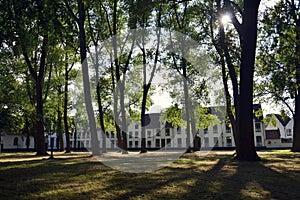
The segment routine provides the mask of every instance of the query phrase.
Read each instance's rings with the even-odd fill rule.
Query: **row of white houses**
[[[274,116],[277,121],[275,126],[271,124],[264,124],[263,120],[263,116],[257,117],[255,116],[253,120],[254,138],[255,146],[259,148],[287,148],[292,146],[292,140],[293,134],[292,130],[293,124],[293,120],[291,119],[282,120],[279,114]],[[170,148],[187,148],[187,144],[193,145],[192,139],[188,144],[186,130],[180,127],[174,127],[170,124],[165,122],[160,122],[160,114],[158,113],[147,114],[147,118],[151,120],[145,128],[146,130],[146,147],[150,149],[153,148],[161,148],[165,147]],[[219,124],[215,125],[208,128],[199,130],[196,135],[200,144],[201,148],[231,148],[235,146],[232,130],[230,125],[224,122],[224,121]],[[141,146],[141,127],[138,122],[134,122],[129,125],[127,133],[127,145],[129,149],[139,149]],[[72,134],[71,141],[71,146],[74,148],[79,148],[90,147],[91,143],[91,139],[90,134],[79,130],[76,136]],[[117,137],[115,131],[106,131],[106,146],[108,149],[117,147]],[[100,138],[100,147],[102,147],[102,137],[99,130],[98,134],[98,138]],[[254,105],[254,110],[258,110],[261,109],[260,105]]]
[[[187,144],[193,147],[193,143],[192,138],[188,144],[186,130],[180,127],[174,127],[169,123],[161,122],[159,113],[146,114],[148,122],[145,128],[146,132],[146,146],[148,149],[167,148],[187,148]],[[263,117],[254,117],[253,122],[255,146],[259,148],[288,148],[292,146],[293,130],[293,119],[287,118],[283,120],[281,116],[275,114],[276,125],[268,124],[263,124]],[[205,129],[199,130],[196,135],[200,148],[233,148],[235,145],[232,130],[229,124],[225,123],[223,119],[223,122]],[[0,143],[3,149],[19,149],[34,148],[34,140],[32,136],[28,138],[21,135],[9,135],[1,134],[0,137],[1,141]],[[139,149],[141,146],[141,128],[140,123],[134,122],[129,125],[127,132],[127,145],[129,149]],[[76,134],[73,133],[70,138],[71,146],[73,148],[89,148],[91,145],[91,136],[89,132],[79,129]],[[106,145],[107,149],[113,149],[117,148],[117,137],[115,131],[107,131],[105,135]],[[46,137],[46,146],[50,147],[50,137],[54,138],[54,149],[58,149],[59,141],[55,134]],[[102,147],[102,142],[103,138],[98,129],[98,135],[100,147]],[[254,110],[261,109],[259,105],[254,105]]]

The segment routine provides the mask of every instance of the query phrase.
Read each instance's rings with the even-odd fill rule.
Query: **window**
[[[231,136],[227,136],[226,139],[227,146],[230,147],[232,146],[232,140]]]
[[[135,124],[135,129],[138,129],[139,127],[139,125],[137,124]]]
[[[86,143],[86,147],[90,147],[90,143],[89,142],[91,141],[87,140]]]
[[[167,147],[171,147],[171,139],[167,139],[166,141],[167,143]]]
[[[114,133],[115,132],[111,131],[111,138],[114,138]]]
[[[177,127],[177,134],[181,134],[181,127]]]
[[[231,128],[229,124],[227,122],[226,127],[226,133],[231,133]]]
[[[135,148],[137,148],[139,144],[139,142],[137,141],[135,141]]]
[[[218,127],[219,126],[215,125],[213,127],[213,133],[218,133]]]
[[[19,138],[15,137],[13,143],[14,146],[18,146],[18,139]]]
[[[152,141],[147,141],[147,147],[150,148],[151,148],[152,143],[150,142]]]
[[[293,130],[289,129],[284,130],[286,131],[286,136],[292,136],[292,131]]]
[[[170,136],[170,129],[165,129],[165,136]]]
[[[219,146],[218,142],[219,138],[218,137],[214,137],[213,139],[214,141],[215,147],[218,147]]]
[[[147,131],[147,137],[150,138],[151,138],[151,134],[152,136],[151,131]]]
[[[255,124],[255,131],[257,132],[261,132],[261,123],[257,122]]]
[[[207,134],[208,132],[208,128],[204,128],[204,134]]]
[[[133,138],[133,134],[130,130],[129,134],[129,138]]]
[[[182,147],[182,140],[183,139],[179,138],[178,137],[177,142],[178,147]]]
[[[161,129],[157,129],[156,132],[156,136],[160,136],[161,135],[160,130]]]
[[[262,137],[260,136],[256,136],[256,143],[257,147],[261,147],[262,145]]]
[[[135,131],[135,138],[138,138],[138,131]]]
[[[209,147],[209,139],[210,138],[206,137],[204,139],[204,147]]]
[[[111,140],[111,148],[114,148],[115,146],[115,141],[113,140]]]
[[[161,139],[161,146],[164,147],[166,146],[166,140],[165,139]]]
[[[292,143],[293,142],[292,138],[281,138],[281,143]]]
[[[155,147],[159,148],[160,146],[160,139],[156,139],[155,142]]]
[[[131,141],[129,141],[129,148],[132,148],[133,146],[133,142]]]
[[[109,134],[110,133],[106,132],[106,137],[109,138]]]

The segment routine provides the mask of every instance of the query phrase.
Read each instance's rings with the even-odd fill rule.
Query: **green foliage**
[[[273,127],[276,127],[277,125],[277,120],[275,115],[273,114],[265,116],[263,120],[264,124],[269,125]]]
[[[289,1],[279,1],[273,8],[269,8],[264,14],[263,25],[260,30],[259,49],[259,53],[257,57],[258,65],[257,75],[258,75],[257,82],[259,83],[256,87],[258,97],[262,97],[275,102],[277,104],[285,104],[293,113],[293,109],[289,103],[293,102],[297,92],[296,75],[296,66],[300,61],[299,54],[296,49],[297,45],[296,31],[298,27],[297,26],[292,13],[297,12],[294,14],[299,15],[299,10],[295,11],[290,5]]]
[[[220,118],[215,114],[211,114],[211,109],[218,109],[213,107],[212,108],[202,107],[198,107],[196,114],[197,118],[196,125],[198,129],[204,129],[215,125],[220,124],[222,119],[218,119]]]
[[[185,125],[183,118],[182,111],[181,107],[180,109],[177,103],[174,105],[167,108],[166,109],[166,110],[162,112],[160,117],[160,121],[165,122],[171,123],[173,127],[180,127]]]

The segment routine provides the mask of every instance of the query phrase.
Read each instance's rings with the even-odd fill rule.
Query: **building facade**
[[[288,117],[284,118],[280,115],[276,114],[272,114],[268,116],[275,120],[275,124],[271,122],[269,122],[266,126],[266,147],[273,148],[288,148],[292,147],[293,137],[293,129],[294,121],[293,119]]]
[[[169,148],[187,148],[187,143],[192,147],[194,146],[192,136],[191,134],[190,141],[187,141],[187,136],[186,129],[179,127],[174,127],[169,123],[160,121],[160,113],[152,113],[146,115],[148,123],[146,123],[145,130],[146,146],[148,149]],[[223,119],[222,123],[203,129],[198,130],[194,137],[198,137],[199,144],[201,148],[212,148],[235,147],[232,129],[229,124],[225,123]],[[137,149],[141,148],[141,142],[142,138],[141,133],[142,132],[140,123],[136,122],[131,122],[127,129],[127,147],[130,149]],[[262,116],[258,118],[256,116],[253,120],[255,147],[266,147],[265,138],[265,126],[262,120]],[[91,144],[91,138],[90,133],[78,129],[77,135],[71,135],[71,146],[74,148],[90,148]],[[109,149],[113,149],[117,148],[117,134],[113,131],[106,131],[106,147]],[[98,135],[100,147],[102,147],[102,142],[103,138],[98,129]]]

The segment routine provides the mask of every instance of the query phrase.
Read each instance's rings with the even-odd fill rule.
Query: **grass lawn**
[[[231,159],[232,152],[211,152],[208,156],[201,158],[195,153],[186,154],[169,166],[151,173],[144,173],[138,174],[122,172],[112,169],[102,164],[87,153],[73,153],[69,154],[55,153],[56,159],[51,160],[46,157],[37,157],[32,153],[0,153],[0,199],[114,199],[229,199],[300,199],[300,154],[286,151],[266,151],[258,152],[263,161],[253,163],[249,162],[238,162]]]

